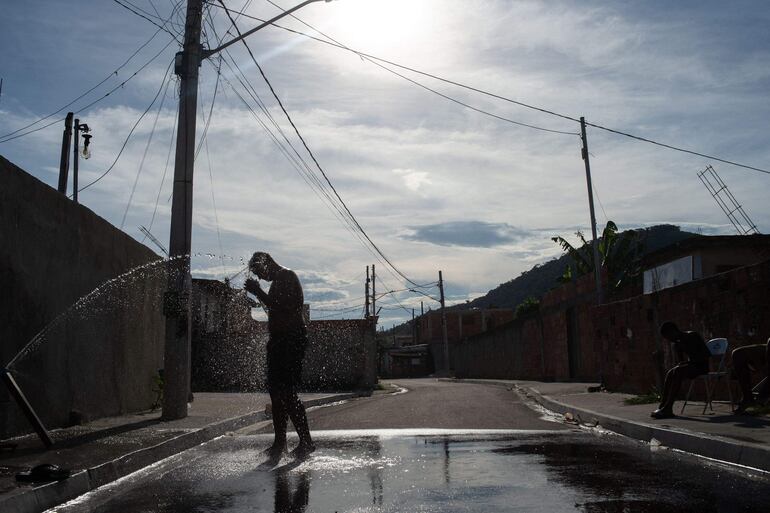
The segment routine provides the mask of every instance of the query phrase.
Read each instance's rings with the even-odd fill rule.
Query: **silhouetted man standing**
[[[265,293],[256,279],[246,279],[245,289],[256,296],[268,313],[269,340],[267,346],[267,384],[271,399],[275,441],[267,451],[270,459],[278,459],[286,448],[286,435],[288,418],[291,418],[299,437],[299,446],[292,451],[292,455],[298,458],[305,457],[315,450],[311,438],[304,407],[298,397],[297,390],[301,380],[301,369],[307,343],[306,329],[303,314],[303,294],[301,285],[297,276],[294,272],[277,264],[269,254],[262,252],[255,252],[249,263],[249,268],[258,278],[271,282],[269,292]]]

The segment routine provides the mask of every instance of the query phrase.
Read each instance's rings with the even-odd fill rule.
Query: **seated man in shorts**
[[[734,413],[738,414],[745,414],[747,408],[756,404],[766,402],[770,393],[770,364],[770,338],[766,344],[757,344],[740,347],[732,352],[733,375],[739,382],[742,394],[742,398]],[[761,374],[762,379],[755,388],[759,392],[755,395],[751,385],[751,370]]]
[[[672,321],[665,321],[660,328],[660,332],[663,337],[673,343],[680,363],[670,369],[666,375],[659,408],[651,413],[652,418],[661,419],[674,417],[673,406],[676,396],[681,388],[681,384],[684,379],[693,379],[709,372],[709,360],[711,353],[700,335],[694,331],[682,332]],[[688,359],[683,361],[686,354]]]

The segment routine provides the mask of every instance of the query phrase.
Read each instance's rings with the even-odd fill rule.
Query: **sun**
[[[432,2],[428,0],[338,0],[333,3],[335,7],[329,30],[339,41],[352,48],[367,52],[384,52],[390,55],[401,53],[423,42],[430,29],[430,10]]]

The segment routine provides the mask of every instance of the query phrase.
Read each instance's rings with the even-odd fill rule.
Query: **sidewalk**
[[[3,441],[17,445],[15,449],[0,449],[0,511],[25,513],[42,511],[65,502],[170,456],[234,430],[262,421],[266,426],[269,422],[263,410],[270,401],[267,393],[196,393],[187,418],[168,422],[160,422],[160,411],[101,419],[85,425],[50,431],[55,446],[47,451],[35,434]],[[16,483],[15,474],[43,463],[50,463],[72,470],[71,477],[63,481],[37,485]],[[357,397],[354,393],[332,394],[299,394],[306,408]]]
[[[514,380],[468,380],[461,381],[512,387],[538,402],[547,409],[562,414],[571,413],[578,422],[590,425],[597,424],[603,428],[629,437],[648,442],[655,439],[663,446],[734,464],[742,465],[770,472],[770,416],[748,416],[732,415],[729,404],[715,401],[713,413],[709,409],[703,414],[704,402],[689,402],[681,415],[682,401],[677,401],[674,407],[677,418],[661,420],[652,419],[649,414],[658,406],[653,404],[639,405],[625,405],[623,400],[634,396],[627,394],[602,392],[590,393],[586,390],[595,383],[549,383]]]

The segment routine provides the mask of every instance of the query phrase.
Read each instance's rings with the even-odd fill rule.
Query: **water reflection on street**
[[[261,461],[259,451],[268,445],[269,438],[261,435],[224,437],[177,456],[61,508],[56,511],[251,512],[490,512],[494,511],[679,512],[767,512],[770,505],[770,482],[761,478],[746,476],[669,452],[653,452],[643,446],[615,437],[602,437],[587,433],[565,432],[423,432],[403,431],[314,433],[319,448],[307,461],[282,460],[276,468]]]

